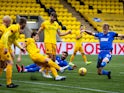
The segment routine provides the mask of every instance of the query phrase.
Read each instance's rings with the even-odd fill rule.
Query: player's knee
[[[85,53],[80,53],[83,55],[85,55]]]
[[[107,63],[106,62],[102,62],[101,65],[101,67],[105,67]]]

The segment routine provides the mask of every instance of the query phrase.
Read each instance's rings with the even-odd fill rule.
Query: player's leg
[[[40,67],[38,66],[35,67],[26,69],[24,69],[24,72],[35,72],[40,70]]]
[[[9,52],[5,55],[5,60],[7,60],[6,63],[7,61],[6,73],[7,87],[8,88],[14,88],[19,86],[14,84],[12,82],[12,74],[13,62],[12,58]]]
[[[52,78],[52,77],[49,72],[50,72],[50,69],[48,65],[46,64],[42,64],[41,68],[40,68],[39,72],[41,72],[43,77],[48,78]]]
[[[82,50],[82,45],[79,49],[79,53],[80,52],[85,63],[87,65],[91,64],[93,62],[87,61],[87,58],[85,54],[83,48]]]
[[[21,66],[21,72],[34,72],[37,71],[37,69],[40,67],[38,65],[34,63],[34,64],[30,64],[30,65],[25,66],[23,65]],[[40,71],[38,70],[38,71]]]
[[[65,80],[67,78],[64,76],[59,76],[55,68],[54,67],[50,67],[50,69],[52,73],[55,78],[55,80],[58,80],[56,81],[61,80]]]
[[[75,46],[74,51],[70,58],[69,65],[73,67],[75,66],[75,67],[77,66],[73,63],[72,63],[76,54],[78,50]]]
[[[3,69],[4,68],[0,68],[0,77],[2,75]],[[0,86],[2,86],[1,83]]]
[[[16,68],[18,72],[21,72],[22,68],[21,70],[21,65],[20,67],[17,63],[16,66]]]
[[[62,67],[61,67],[50,59],[48,58],[46,58],[46,62],[47,61],[49,66],[52,67],[53,67],[61,72],[65,72],[63,71],[69,67],[69,65]]]
[[[54,63],[56,60],[56,44],[52,44],[52,59]]]
[[[105,57],[102,61],[101,66],[102,68],[105,67],[110,60],[109,58]],[[109,80],[110,78],[111,80],[111,71],[103,70],[103,68],[101,72],[103,76],[104,75],[107,75]]]
[[[106,70],[103,70],[103,69],[111,59],[111,55],[109,53],[105,53],[101,52],[99,55],[97,66],[98,70],[98,74],[101,75],[107,75],[109,80],[110,78],[111,80],[111,72]]]
[[[52,44],[50,43],[45,43],[45,52],[48,56],[49,58],[53,59],[53,55],[52,52],[53,48],[52,50]]]

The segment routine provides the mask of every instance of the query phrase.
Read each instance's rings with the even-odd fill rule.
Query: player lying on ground
[[[27,66],[23,66],[25,65],[19,66],[20,65],[16,64],[17,71],[20,72],[34,72],[38,71],[38,73],[41,68],[41,66],[38,66],[38,65],[34,63],[35,64],[31,64]],[[68,54],[66,51],[63,51],[61,57],[60,56],[56,56],[56,63],[61,67],[68,66],[68,63],[65,59],[67,58]],[[71,70],[75,69],[74,68],[70,66],[66,69]],[[48,77],[52,78],[51,77],[50,75],[46,75],[43,77],[50,78]],[[20,57],[22,56],[18,56]],[[20,59],[22,58],[18,58]]]
[[[67,78],[64,76],[59,76],[57,70],[60,70],[58,71],[63,72],[67,67],[68,69],[68,66],[62,67],[61,67],[57,64],[51,60],[51,59],[46,56],[42,56],[44,55],[40,54],[40,51],[37,47],[35,43],[35,41],[38,41],[39,39],[39,37],[37,33],[35,32],[33,32],[31,36],[33,38],[27,38],[23,44],[24,48],[26,48],[27,51],[30,57],[33,61],[33,62],[42,67],[42,70],[39,71],[43,74],[45,74],[44,71],[44,69],[49,69],[52,73],[55,78],[55,80],[63,80]]]
[[[111,53],[113,49],[112,44],[115,36],[116,37],[124,37],[124,35],[121,35],[112,31],[109,31],[109,25],[108,24],[104,24],[103,27],[103,32],[98,33],[94,33],[90,31],[84,30],[81,31],[84,32],[84,31],[90,35],[92,35],[98,38],[99,39],[100,47],[100,52],[98,56],[97,68],[98,70],[97,69],[98,75],[107,75],[109,80],[110,78],[111,80],[111,71],[103,70],[103,69],[107,64],[108,63],[109,63],[112,57]]]

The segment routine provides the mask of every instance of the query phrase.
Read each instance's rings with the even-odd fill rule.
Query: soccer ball
[[[78,71],[79,75],[84,76],[86,75],[87,71],[87,69],[83,67],[81,67],[81,69],[80,67]]]

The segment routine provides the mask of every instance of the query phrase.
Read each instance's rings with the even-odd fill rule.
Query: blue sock
[[[107,63],[106,62],[102,62],[101,65],[101,67],[105,67]]]
[[[108,75],[108,71],[104,70],[102,70],[102,74],[104,75]]]

